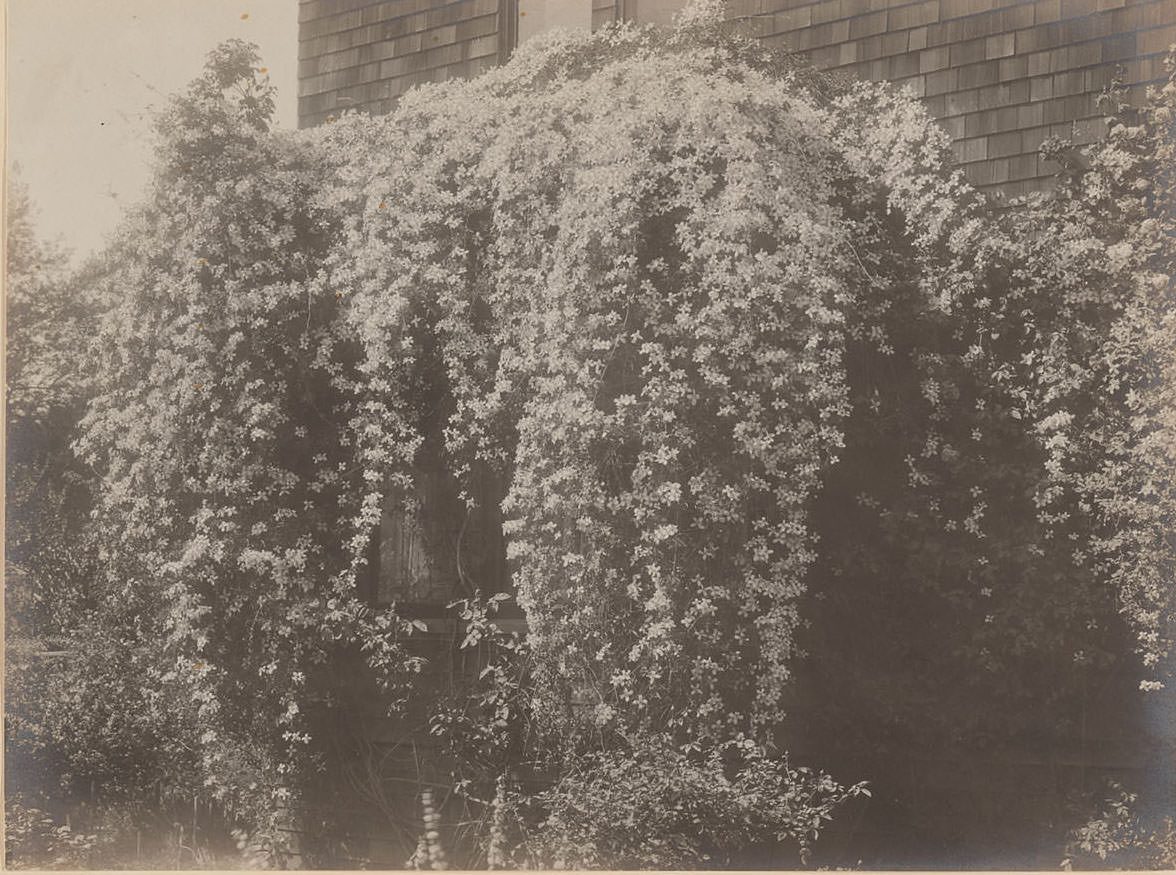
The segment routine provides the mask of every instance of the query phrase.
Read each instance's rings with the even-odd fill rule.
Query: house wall
[[[336,114],[351,109],[375,113],[389,112],[397,97],[415,85],[474,76],[504,61],[514,45],[517,10],[513,0],[458,0],[454,3],[426,0],[301,0],[299,8],[299,126],[304,127],[328,121]]]
[[[1072,137],[1078,144],[1096,141],[1105,131],[1097,98],[1121,66],[1132,104],[1142,103],[1147,85],[1163,77],[1162,59],[1169,44],[1176,43],[1176,2],[1172,0],[863,0],[730,0],[731,15],[745,20],[753,33],[768,43],[804,54],[816,67],[872,80],[889,80],[913,89],[953,138],[955,153],[974,185],[1014,196],[1044,186],[1056,166],[1039,158],[1037,148],[1048,136]]]
[[[889,80],[911,88],[953,137],[955,153],[970,180],[981,189],[1013,196],[1046,186],[1053,167],[1036,154],[1046,136],[1071,137],[1081,144],[1098,139],[1105,125],[1096,99],[1121,66],[1132,103],[1141,102],[1147,85],[1161,80],[1163,54],[1176,39],[1176,2],[1169,0],[728,0],[728,15],[766,43],[804,54],[816,67],[873,80]],[[659,24],[670,22],[683,0],[300,0],[299,122],[302,127],[320,123],[347,109],[379,113],[390,111],[397,97],[416,84],[473,76],[504,61],[518,42],[552,26],[596,28],[620,19]]]

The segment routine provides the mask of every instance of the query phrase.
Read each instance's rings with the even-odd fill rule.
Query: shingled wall
[[[1037,156],[1038,145],[1048,136],[1069,137],[1084,144],[1102,135],[1105,123],[1096,99],[1121,66],[1132,103],[1141,102],[1147,84],[1160,80],[1164,53],[1176,39],[1176,0],[860,0],[826,0],[804,3],[793,0],[730,0],[731,15],[745,19],[752,32],[770,44],[783,46],[807,56],[815,66],[874,80],[887,79],[912,88],[953,137],[956,156],[974,185],[1013,196],[1043,186],[1055,166]]]
[[[509,0],[459,0],[453,3],[430,0],[301,0],[299,10],[299,125],[304,127],[330,120],[334,114],[350,109],[376,113],[389,112],[398,96],[417,84],[474,76],[506,59],[514,45],[515,4]]]

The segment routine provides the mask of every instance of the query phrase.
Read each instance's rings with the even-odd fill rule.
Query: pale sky
[[[7,84],[8,166],[16,164],[37,209],[37,226],[43,237],[58,237],[74,251],[75,262],[102,243],[104,235],[113,229],[125,204],[136,201],[148,177],[151,155],[151,111],[201,72],[205,55],[220,42],[235,36],[258,44],[271,80],[278,90],[277,125],[290,128],[296,126],[297,0],[7,0]]]

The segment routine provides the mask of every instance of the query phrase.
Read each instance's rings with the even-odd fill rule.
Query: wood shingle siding
[[[299,122],[302,127],[325,122],[333,115],[348,109],[379,113],[390,111],[396,98],[415,85],[476,75],[503,61],[502,11],[510,0],[460,0],[446,3],[428,0],[302,0],[299,17]]]
[[[913,89],[954,138],[956,155],[973,184],[1013,195],[1044,187],[1054,167],[1038,158],[1038,147],[1048,136],[1065,136],[1086,144],[1103,135],[1105,126],[1096,97],[1110,84],[1119,65],[1132,102],[1142,101],[1146,86],[1161,80],[1163,55],[1176,38],[1176,4],[1170,0],[1042,0],[1030,3],[1007,0],[929,0],[919,3],[890,0],[834,0],[805,4],[779,0],[734,0],[733,12],[751,23],[753,32],[768,42],[805,54],[815,66],[870,79],[887,79]]]

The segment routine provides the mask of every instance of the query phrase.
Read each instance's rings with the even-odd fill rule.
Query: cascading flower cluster
[[[271,134],[272,91],[251,46],[232,42],[212,53],[206,72],[160,116],[153,197],[128,216],[106,255],[100,289],[111,305],[94,331],[95,396],[82,423],[76,450],[101,476],[93,524],[106,561],[98,621],[126,652],[86,657],[146,662],[145,689],[162,704],[161,722],[186,726],[177,743],[197,761],[196,772],[169,786],[176,793],[205,792],[254,824],[278,854],[284,844],[278,813],[297,798],[320,753],[311,743],[314,715],[330,705],[337,660],[350,648],[361,647],[392,688],[417,664],[395,642],[409,626],[389,611],[374,613],[361,597],[356,576],[373,523],[363,503],[363,472],[354,451],[368,413],[355,393],[354,342],[341,327],[341,300],[324,278],[323,264],[338,239],[348,202],[331,198],[330,166],[317,146],[294,135]],[[102,676],[79,665],[75,685]]]
[[[371,176],[369,201],[355,254],[352,317],[365,340],[363,365],[396,395],[407,355],[433,356],[432,385],[449,415],[439,424],[451,468],[468,476],[487,465],[510,483],[503,505],[514,577],[536,644],[554,674],[573,686],[590,684],[602,716],[623,709],[652,719],[675,700],[687,704],[691,724],[729,730],[749,718],[776,719],[813,544],[804,514],[821,472],[836,456],[846,404],[841,365],[843,311],[856,297],[853,263],[835,183],[842,165],[813,100],[725,49],[683,47],[666,53],[647,32],[620,30],[594,37],[594,45],[555,41],[474,82],[415,92],[388,122],[399,151]],[[558,69],[565,54],[586,66]]]

